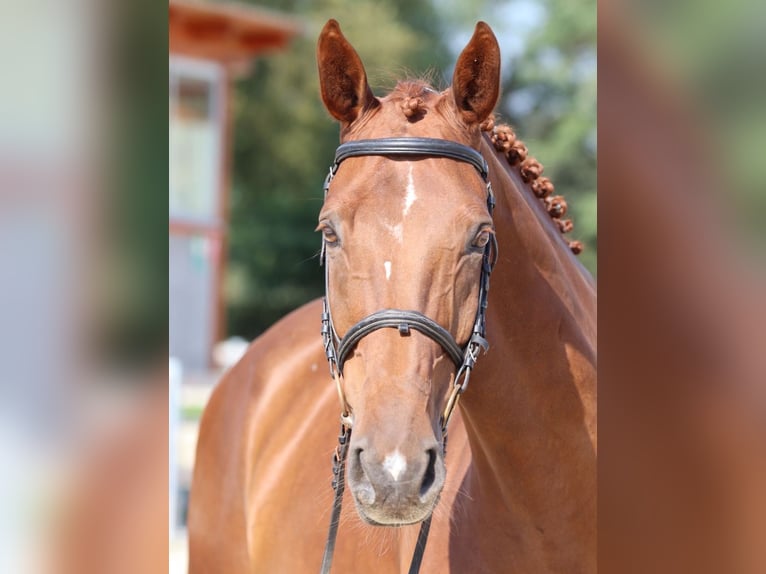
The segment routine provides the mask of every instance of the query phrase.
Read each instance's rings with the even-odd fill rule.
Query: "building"
[[[234,79],[250,70],[255,56],[288,47],[289,40],[302,31],[297,21],[282,15],[245,5],[171,0],[169,4],[169,157],[169,233],[169,337],[170,355],[179,359],[185,371],[204,370],[210,366],[212,346],[223,337],[225,330],[222,296],[222,282],[225,265],[227,225],[227,202],[230,179],[232,120],[231,97]]]

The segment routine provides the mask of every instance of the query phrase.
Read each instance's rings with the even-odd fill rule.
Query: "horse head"
[[[482,265],[495,234],[487,199],[488,185],[469,160],[415,153],[396,156],[379,152],[348,157],[332,176],[319,217],[327,275],[327,305],[339,340],[364,319],[384,310],[404,310],[447,332],[458,348],[465,348],[472,336],[479,306]],[[342,363],[342,394],[353,416],[353,436],[349,447],[348,482],[361,518],[372,524],[399,525],[423,521],[434,509],[445,481],[442,418],[459,367],[445,343],[405,324],[396,329],[373,329],[353,343]],[[332,19],[323,28],[318,43],[318,64],[322,99],[329,113],[340,122],[342,143],[385,138],[431,138],[479,149],[482,123],[490,117],[499,95],[500,54],[496,39],[488,26],[481,22],[458,59],[451,87],[439,93],[422,81],[401,82],[387,97],[377,98],[370,89],[361,59]]]

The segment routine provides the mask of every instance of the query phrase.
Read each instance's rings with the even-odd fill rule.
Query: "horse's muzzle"
[[[412,452],[404,453],[397,449],[387,453],[379,453],[363,438],[353,443],[348,463],[348,483],[359,513],[363,520],[371,524],[395,526],[415,523],[426,519],[435,507],[445,479],[445,467],[440,446],[435,440]]]

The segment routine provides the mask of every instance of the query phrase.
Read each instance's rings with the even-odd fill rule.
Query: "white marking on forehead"
[[[399,243],[402,243],[403,239],[403,228],[401,223],[394,225],[389,224],[391,223],[384,223],[384,224],[388,230]]]
[[[403,215],[406,216],[417,198],[412,174],[413,168],[411,164],[409,168],[404,207]]]
[[[384,266],[386,278],[387,280],[390,279],[391,271],[391,261],[384,261]]]
[[[400,475],[405,471],[407,464],[405,459],[401,453],[397,449],[393,452],[386,456],[383,463],[383,467],[392,477],[396,482]]]

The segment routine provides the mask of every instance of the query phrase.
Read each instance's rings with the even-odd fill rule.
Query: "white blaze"
[[[391,262],[389,261],[385,261],[384,264],[385,273],[387,281],[389,278],[390,280],[391,270]]]
[[[402,222],[395,225],[392,225],[388,223],[384,223],[384,224],[388,230],[397,241],[397,242],[402,243],[403,237],[403,233]]]
[[[394,452],[386,456],[383,463],[383,467],[392,477],[396,482],[400,475],[405,471],[407,464],[405,459],[401,453],[396,449]]]
[[[403,215],[406,216],[417,198],[415,190],[412,172],[412,165],[410,165],[408,175],[408,181],[406,189],[405,201],[404,206]]]

